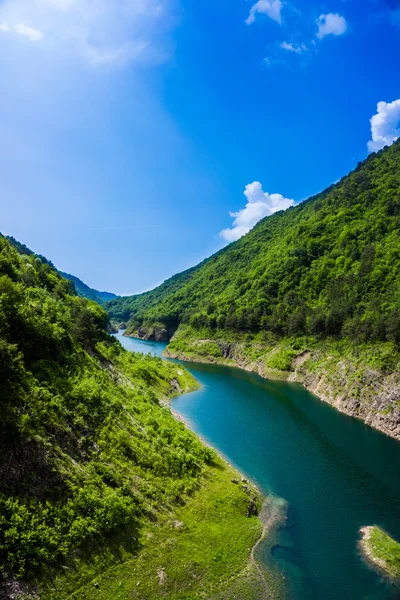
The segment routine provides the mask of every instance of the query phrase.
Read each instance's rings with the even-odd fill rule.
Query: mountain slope
[[[72,275],[59,271],[59,272],[65,279],[70,280],[74,284],[77,295],[90,300],[103,304],[104,302],[112,300],[118,297],[117,295],[109,292],[102,292],[89,287],[78,278]],[[28,256],[36,256],[44,263],[49,265],[55,269],[53,263],[46,258],[33,252],[32,250],[11,236],[3,236],[0,234],[1,237],[5,237],[8,241],[20,254]]]
[[[127,322],[132,318],[136,320],[137,315],[137,323],[143,323],[147,318],[140,315],[150,314],[152,308],[161,306],[164,299],[174,295],[189,282],[204,263],[176,275],[170,278],[153,290],[141,294],[128,297],[120,297],[109,302],[105,308],[111,316],[114,321],[120,323]],[[179,315],[169,312],[163,315],[156,311],[157,316],[155,320],[160,320],[168,328],[176,326],[180,322]],[[149,316],[150,321],[156,317]]]
[[[179,422],[163,404],[173,395],[197,387],[194,378],[182,368],[157,358],[125,352],[118,342],[106,333],[107,314],[98,304],[73,295],[69,284],[49,263],[30,253],[20,254],[4,237],[0,237],[0,597],[20,597],[17,580],[24,579],[37,584],[40,598],[90,597],[97,592],[92,583],[83,596],[79,590],[104,573],[111,589],[109,597],[118,597],[120,581],[112,575],[112,569],[122,561],[131,562],[129,573],[122,579],[127,597],[135,589],[138,578],[145,578],[146,598],[159,598],[159,561],[166,565],[165,597],[172,598],[219,591],[225,571],[239,574],[249,557],[249,549],[260,532],[260,522],[245,518],[245,493],[229,481],[235,473]],[[182,536],[170,526],[179,515],[194,532],[193,537]],[[196,578],[186,576],[187,550],[196,556]],[[214,507],[216,494],[226,507],[223,518]],[[233,556],[224,550],[222,561],[220,552],[228,543],[236,550]],[[174,569],[170,572],[167,560],[174,555]],[[146,531],[153,531],[154,541],[146,536]],[[198,546],[198,537],[206,541],[205,546]]]
[[[400,273],[398,268],[400,255],[400,141],[376,155],[372,155],[352,173],[324,192],[297,206],[262,220],[250,233],[206,261],[198,267],[175,277],[151,292],[125,299],[118,299],[108,304],[107,309],[111,318],[130,317],[137,323],[162,322],[166,324],[191,323],[194,327],[205,326],[225,328],[247,332],[270,331],[280,334],[313,334],[355,336],[359,339],[399,340]]]
[[[136,335],[139,327],[167,323],[179,328],[170,346],[170,354],[216,360],[230,360],[243,366],[252,365],[264,375],[266,366],[283,370],[296,370],[293,361],[298,353],[318,349],[321,355],[317,363],[327,369],[322,356],[333,355],[332,345],[343,345],[337,356],[345,356],[351,373],[373,369],[384,390],[383,376],[388,373],[397,373],[400,327],[400,140],[390,147],[371,155],[350,174],[320,194],[297,206],[262,220],[245,236],[188,273],[176,277],[177,284],[172,289],[166,284],[142,296],[115,300],[105,306],[111,318],[131,316],[126,333]],[[319,394],[346,411],[374,421],[377,409],[371,407],[373,392],[367,401],[361,403],[358,397],[369,386],[361,386],[354,397],[354,390],[347,389],[345,406],[336,402],[343,383],[330,386]],[[388,424],[373,423],[389,433],[400,437],[400,418],[397,405],[399,395],[396,378],[392,385],[393,400],[383,399],[381,409],[391,415]],[[244,350],[245,340],[254,340],[253,349]],[[361,353],[357,360],[351,355],[356,346]],[[279,345],[286,348],[281,356],[277,351]],[[272,348],[276,358],[267,357]],[[256,344],[263,346],[254,354]],[[317,382],[308,386],[315,391]],[[237,345],[229,348],[228,342]]]

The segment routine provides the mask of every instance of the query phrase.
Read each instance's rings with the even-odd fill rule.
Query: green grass
[[[386,565],[387,571],[391,578],[396,579],[400,579],[400,543],[391,538],[388,534],[378,527],[375,526],[371,528],[371,535],[368,541],[368,545],[372,553],[373,557],[383,561]]]
[[[240,590],[240,599],[260,598],[260,584],[249,562],[250,550],[260,535],[262,526],[258,518],[246,518],[249,495],[242,490],[240,485],[232,483],[231,479],[239,475],[218,458],[217,464],[207,469],[198,488],[192,496],[185,497],[184,504],[174,510],[167,510],[158,515],[157,521],[148,523],[141,533],[136,553],[135,545],[129,550],[127,540],[121,540],[120,547],[109,545],[100,553],[86,561],[82,559],[53,578],[48,573],[46,585],[42,584],[41,596],[43,600],[61,600],[65,598],[78,598],[82,600],[102,600],[136,598],[149,599],[167,598],[171,600],[202,598],[233,598],[234,590]]]

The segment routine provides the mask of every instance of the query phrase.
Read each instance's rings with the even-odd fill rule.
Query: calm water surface
[[[184,363],[203,386],[199,391],[179,397],[173,401],[173,406],[198,434],[223,453],[231,462],[255,481],[263,491],[284,498],[288,504],[288,518],[285,526],[278,532],[276,544],[272,550],[265,548],[262,558],[266,565],[275,564],[284,572],[288,586],[288,597],[293,600],[398,600],[400,596],[364,565],[357,552],[358,529],[363,525],[378,524],[400,541],[400,444],[367,426],[363,422],[346,416],[320,401],[298,384],[266,381],[256,375],[232,368],[194,363]],[[118,338],[128,350],[161,354],[166,345],[125,338],[118,334]]]

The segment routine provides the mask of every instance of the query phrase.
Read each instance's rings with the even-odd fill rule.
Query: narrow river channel
[[[357,551],[358,529],[364,525],[378,524],[400,541],[400,444],[353,418],[345,416],[321,401],[298,384],[266,381],[254,374],[227,367],[194,363],[184,363],[202,385],[201,390],[173,399],[173,407],[195,431],[225,456],[228,461],[256,482],[263,492],[283,498],[287,501],[287,518],[285,524],[278,532],[273,547],[265,547],[260,558],[266,566],[276,565],[283,572],[287,585],[287,597],[292,600],[398,600],[400,594],[365,566]],[[161,355],[166,344],[124,338],[120,332],[117,337],[127,350]]]

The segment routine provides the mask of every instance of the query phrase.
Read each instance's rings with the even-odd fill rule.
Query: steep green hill
[[[111,318],[125,320],[130,316],[136,324],[159,322],[169,324],[189,323],[195,327],[225,328],[245,332],[271,331],[279,335],[300,335],[304,334],[346,336],[359,340],[387,340],[400,341],[400,274],[399,270],[400,248],[400,141],[379,153],[371,155],[349,175],[322,193],[301,204],[262,220],[250,233],[206,261],[201,266],[177,276],[151,292],[127,299],[118,299],[106,305]]]
[[[263,375],[301,377],[309,388],[345,412],[357,415],[393,436],[400,438],[400,385],[399,376],[400,312],[400,139],[390,147],[371,155],[346,177],[320,194],[292,208],[263,219],[246,235],[197,267],[178,276],[152,291],[142,295],[114,300],[105,306],[112,320],[129,320],[127,334],[137,335],[155,323],[178,329],[169,347],[170,355],[193,359],[212,360],[256,369]],[[332,357],[344,361],[341,368],[332,369]]]
[[[260,531],[259,521],[246,519],[246,493],[229,482],[234,472],[174,417],[165,403],[172,395],[197,387],[194,379],[182,368],[157,358],[129,353],[104,331],[108,316],[98,304],[72,294],[70,285],[49,263],[28,252],[21,254],[4,237],[0,237],[0,597],[16,597],[24,588],[21,579],[38,586],[40,598],[98,597],[99,584],[93,585],[93,578],[105,578],[106,598],[116,598],[123,584],[125,597],[130,597],[139,579],[146,582],[142,588],[146,598],[196,597],[202,590],[207,596],[220,590],[227,573],[237,575],[247,563],[249,550]],[[164,565],[162,591],[158,570]],[[123,570],[118,576],[110,574],[115,567]],[[196,578],[186,574],[187,567],[196,572]],[[219,509],[219,501],[224,505],[224,515]],[[197,564],[187,561],[191,555]],[[233,553],[225,552],[227,544]]]

